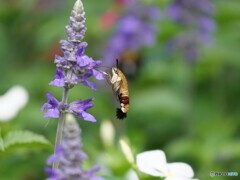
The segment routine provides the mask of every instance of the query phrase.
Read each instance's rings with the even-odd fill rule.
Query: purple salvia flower
[[[48,84],[60,87],[64,87],[65,83],[64,78],[64,72],[59,68],[56,69],[56,74],[53,81],[52,81]]]
[[[54,98],[52,94],[48,92],[46,96],[47,100],[48,100],[47,103],[44,104],[41,109],[43,112],[46,108],[46,111],[44,115],[44,117],[59,118],[60,116],[60,111],[64,112],[68,112],[73,114],[82,119],[93,122],[96,122],[96,120],[92,115],[85,111],[87,110],[92,107],[93,107],[92,98],[84,100],[80,100],[82,99],[73,102],[69,104],[60,102],[55,98]]]
[[[91,82],[88,79],[93,76],[98,80],[103,80],[104,78],[102,73],[96,69],[100,64],[101,66],[101,61],[96,61],[91,58],[85,54],[85,50],[87,43],[82,41],[85,35],[86,30],[85,21],[85,14],[83,6],[81,0],[77,0],[73,8],[70,18],[70,24],[66,26],[67,36],[67,40],[60,40],[62,50],[64,54],[63,56],[56,55],[54,63],[57,65],[56,73],[53,79],[49,84],[59,87],[63,87],[67,91],[72,88],[77,84],[80,83],[91,88],[91,89],[96,90],[96,86]],[[71,107],[73,103],[68,104],[62,101],[60,104],[49,92],[47,95],[48,104],[46,102],[42,108],[42,110],[48,109],[43,117],[51,117],[56,118],[60,117],[60,112],[65,112],[70,111]],[[74,112],[77,116],[93,122],[95,122],[95,118],[91,117],[92,116],[86,114],[86,111],[80,108],[77,113],[75,110]],[[76,102],[83,101],[84,100],[79,100]],[[67,97],[64,98],[65,102]],[[67,108],[66,106],[70,106]],[[62,105],[65,104],[65,106]]]
[[[102,180],[102,178],[98,177],[97,177],[93,174],[98,171],[100,167],[94,167],[94,168],[87,171],[83,170],[82,166],[84,161],[88,158],[87,157],[86,153],[82,150],[83,146],[81,142],[81,130],[78,125],[74,117],[69,114],[68,114],[66,119],[64,132],[63,133],[62,145],[61,146],[57,146],[56,152],[55,154],[50,156],[47,162],[48,166],[56,162],[60,165],[58,169],[54,169],[46,168],[46,171],[49,176],[48,180],[83,180]],[[84,103],[88,104],[87,102]]]
[[[93,107],[92,100],[93,99],[87,99],[85,100],[78,100],[71,103],[70,104],[68,112],[73,114],[80,118],[84,118],[82,119],[93,122],[96,122],[96,119],[90,114],[86,112],[86,110],[92,107]]]
[[[64,172],[60,169],[58,169],[58,162],[60,162],[64,165],[71,164],[70,158],[72,157],[70,151],[67,150],[68,147],[61,143],[64,126],[65,116],[66,113],[71,113],[78,117],[91,122],[96,122],[96,119],[86,111],[92,107],[93,107],[92,98],[84,100],[81,99],[68,103],[68,96],[69,90],[77,84],[82,84],[96,90],[96,86],[87,79],[93,76],[98,80],[104,79],[104,76],[97,69],[101,62],[102,61],[95,61],[90,57],[85,54],[85,48],[87,47],[87,43],[82,41],[85,35],[86,30],[85,21],[85,12],[81,0],[76,0],[75,4],[71,13],[70,20],[70,24],[66,26],[67,40],[61,40],[60,42],[63,53],[63,56],[56,55],[54,62],[57,68],[56,73],[50,84],[64,89],[61,103],[50,93],[46,93],[47,101],[40,110],[45,111],[44,117],[59,118],[55,146],[55,154],[49,159],[49,163],[53,164],[52,171],[48,170],[49,174],[52,174],[50,179],[80,179],[75,177],[68,178],[70,173],[84,174],[77,166],[66,168]],[[76,149],[78,148],[73,149],[74,144],[80,146],[78,140],[73,139],[68,141],[71,144],[70,149],[76,160],[79,158],[84,159],[85,155]]]
[[[198,46],[208,43],[212,40],[212,34],[215,29],[215,23],[213,19],[213,4],[208,0],[203,0],[199,1],[193,0],[174,0],[170,5],[168,9],[168,13],[171,19],[182,26],[184,28],[184,32],[179,34],[170,41],[171,48],[174,49],[182,50],[186,59],[191,61],[195,61],[199,57]]]
[[[123,53],[128,52],[138,52],[142,47],[151,46],[155,43],[156,32],[156,28],[153,22],[159,19],[159,10],[156,8],[151,6],[149,7],[141,5],[137,0],[131,0],[127,2],[125,14],[117,21],[116,30],[115,34],[111,38],[107,44],[104,53],[104,58],[108,64],[113,64],[116,58],[120,57]]]
[[[47,110],[44,115],[44,117],[46,117],[59,118],[60,112],[59,108],[59,104],[60,104],[58,100],[55,98],[53,96],[50,92],[48,92],[46,93],[47,103],[44,103],[44,104],[41,109],[43,112],[46,108]]]

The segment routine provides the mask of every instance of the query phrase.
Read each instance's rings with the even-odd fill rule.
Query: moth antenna
[[[104,70],[110,71],[111,67],[105,66],[100,66],[96,67],[96,69],[101,71]]]
[[[118,59],[116,59],[116,66],[118,70],[119,64]]]
[[[119,108],[117,108],[116,111],[116,117],[120,120],[122,120],[127,117],[127,113],[121,112],[123,111]]]

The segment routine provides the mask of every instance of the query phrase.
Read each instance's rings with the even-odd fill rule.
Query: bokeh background
[[[130,168],[119,147],[119,137],[123,136],[128,139],[135,154],[148,150],[160,149],[165,151],[168,161],[173,162],[181,161],[190,164],[194,168],[196,178],[208,180],[210,171],[223,172],[228,172],[232,171],[240,173],[240,133],[240,83],[240,32],[240,0],[220,0],[210,1],[214,7],[213,13],[214,29],[210,42],[197,46],[198,58],[187,60],[181,47],[178,51],[173,51],[171,47],[172,38],[180,35],[185,31],[183,26],[172,20],[168,15],[168,7],[174,1],[168,0],[142,0],[142,6],[153,6],[161,11],[159,17],[153,21],[155,30],[155,42],[134,50],[134,55],[130,57],[136,71],[128,76],[131,105],[127,120],[120,121],[115,118],[116,99],[106,82],[97,82],[98,91],[92,91],[88,88],[79,85],[71,89],[69,99],[70,101],[80,98],[94,97],[94,107],[90,111],[97,119],[97,123],[92,123],[79,119],[78,123],[82,129],[82,138],[85,152],[90,156],[85,166],[99,164],[102,168],[99,174],[110,180],[125,179],[125,175]],[[20,85],[26,88],[29,94],[29,101],[16,117],[4,122],[0,122],[1,134],[2,138],[9,132],[15,130],[28,130],[43,135],[53,144],[56,131],[57,120],[44,119],[40,109],[45,100],[45,94],[48,90],[61,100],[62,89],[54,87],[48,85],[55,73],[55,66],[53,62],[55,54],[62,54],[59,41],[66,38],[65,27],[69,22],[69,17],[74,1],[56,0],[49,1],[45,0],[0,0],[0,94],[4,95],[13,85]],[[85,8],[87,32],[84,40],[89,43],[85,53],[96,59],[102,59],[108,67],[112,66],[104,59],[105,47],[117,30],[117,19],[125,15],[127,8],[123,1],[106,0],[102,1],[83,0]],[[46,178],[45,170],[46,160],[52,152],[53,148],[29,146],[15,149],[9,152],[0,152],[0,179],[20,179],[29,180]],[[106,146],[100,135],[100,125],[106,120],[110,120],[115,128],[114,144]],[[229,177],[214,177],[219,180],[232,179]]]

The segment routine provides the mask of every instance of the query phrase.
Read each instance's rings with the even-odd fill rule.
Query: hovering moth
[[[105,75],[106,75],[108,81],[111,85],[114,92],[115,92],[120,103],[120,108],[117,108],[116,113],[117,118],[121,120],[127,117],[127,113],[129,110],[129,102],[130,104],[129,98],[128,83],[126,78],[122,71],[118,68],[118,58],[116,61],[116,67],[112,67],[110,73],[104,72],[102,73]]]

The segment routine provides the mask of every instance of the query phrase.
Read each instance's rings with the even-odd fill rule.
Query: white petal
[[[139,170],[147,174],[154,176],[158,176],[165,177],[167,174],[167,166],[166,157],[164,152],[160,150],[155,150],[151,151],[148,151],[138,154],[136,160],[137,168],[138,166]]]
[[[139,179],[135,171],[131,169],[130,169],[125,176],[125,179],[128,180],[139,180]]]
[[[168,163],[167,165],[170,176],[172,175],[173,177],[185,179],[192,179],[194,175],[193,168],[192,170],[191,166],[185,163],[184,163],[178,162],[180,163]]]
[[[175,177],[168,177],[163,180],[195,180],[190,178],[185,178]]]
[[[25,88],[24,88],[21,86],[15,86],[10,89],[2,96],[0,96],[0,108],[1,106],[0,113],[0,121],[6,121],[14,118],[18,113],[26,104],[28,100],[28,93]]]

